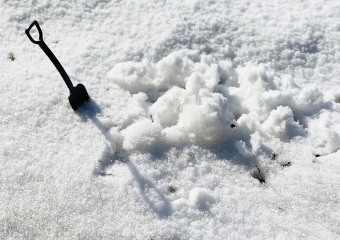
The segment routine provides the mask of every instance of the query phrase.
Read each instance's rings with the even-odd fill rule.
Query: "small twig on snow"
[[[290,161],[282,165],[284,167],[290,165],[291,162]]]
[[[257,168],[259,176],[260,183],[264,183],[264,180],[262,178],[259,167],[256,165],[254,166]]]
[[[169,190],[172,194],[173,193],[177,190],[171,186],[169,186]]]
[[[9,54],[9,59],[11,59],[11,61],[14,61],[15,59],[14,55],[11,51]]]

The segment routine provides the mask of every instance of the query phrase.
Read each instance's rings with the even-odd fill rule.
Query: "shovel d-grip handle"
[[[39,25],[37,21],[34,21],[29,27],[29,28],[25,30],[25,32],[30,40],[31,40],[31,42],[35,44],[39,44],[40,41],[43,41],[43,34]],[[31,29],[34,25],[35,25],[38,30],[39,34],[39,41],[34,40],[30,34],[31,33],[29,33]]]
[[[25,30],[25,32],[28,37],[31,41],[32,43],[37,44],[38,44],[45,53],[49,58],[55,66],[59,72],[65,82],[71,93],[74,93],[73,87],[74,88],[72,83],[66,72],[58,60],[52,52],[48,47],[43,40],[43,34],[41,29],[37,21],[34,21],[29,27],[29,28]],[[35,25],[38,30],[39,34],[39,39],[38,41],[34,40],[30,34],[30,32],[31,28]]]

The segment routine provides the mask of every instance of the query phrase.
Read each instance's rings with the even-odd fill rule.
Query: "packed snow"
[[[267,1],[229,0],[194,0],[168,1],[162,0],[44,1],[0,1],[1,18],[0,45],[0,104],[1,108],[0,129],[0,239],[320,239],[340,239],[340,87],[340,2],[336,0]],[[58,72],[39,46],[31,43],[24,32],[35,19],[42,29],[45,42],[63,65],[74,85],[82,82],[92,98],[74,113],[68,101],[69,92]],[[37,29],[31,29],[32,35],[37,38]]]

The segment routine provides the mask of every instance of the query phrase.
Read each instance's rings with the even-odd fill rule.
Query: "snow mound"
[[[276,138],[286,143],[296,137],[305,137],[309,127],[308,120],[322,109],[334,109],[334,101],[325,100],[323,93],[314,85],[303,89],[299,87],[290,75],[275,76],[272,70],[264,64],[255,65],[250,63],[245,66],[234,68],[231,62],[227,60],[217,61],[214,57],[187,50],[183,50],[173,53],[156,63],[152,63],[147,60],[140,62],[126,62],[115,65],[108,75],[109,84],[115,84],[131,93],[135,99],[137,94],[145,94],[143,99],[138,97],[144,104],[145,111],[139,115],[138,119],[134,116],[134,123],[129,126],[121,132],[123,140],[123,148],[128,151],[135,150],[154,150],[159,142],[169,146],[183,145],[218,146],[232,139],[249,138],[252,133],[260,132],[262,136]],[[236,142],[236,146],[241,155],[252,156],[241,142]],[[330,143],[329,149],[333,151],[336,149],[335,145]],[[333,133],[327,133],[337,138],[338,134],[327,129]],[[316,128],[315,124],[310,126]]]

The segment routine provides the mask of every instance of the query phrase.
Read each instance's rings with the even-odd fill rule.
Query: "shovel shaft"
[[[74,88],[72,83],[66,72],[58,60],[52,52],[48,47],[43,40],[42,40],[38,42],[38,44],[45,53],[50,59],[59,72],[65,82],[71,93],[73,93],[73,88]]]

